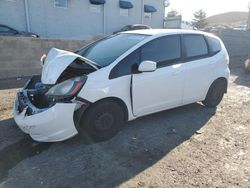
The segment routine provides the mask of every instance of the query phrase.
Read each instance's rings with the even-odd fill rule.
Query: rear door
[[[183,84],[183,80],[184,76],[183,71],[183,66],[181,62],[181,38],[178,34],[173,36],[167,36],[159,38],[149,42],[140,48],[140,62],[148,60],[153,61],[157,63],[157,70],[153,72],[148,72],[133,74],[132,79],[132,100],[134,115],[139,116],[145,115],[178,106],[182,105]]]
[[[209,51],[206,39],[203,35],[191,34],[185,34],[187,35],[183,35],[183,41],[185,56],[185,61],[184,65],[185,69],[184,86],[183,103],[186,104],[203,100],[209,86],[213,69],[212,70],[213,58],[209,55]]]

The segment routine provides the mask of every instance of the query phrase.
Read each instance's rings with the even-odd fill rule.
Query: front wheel
[[[104,141],[109,139],[115,136],[119,131],[124,123],[125,118],[123,110],[119,104],[115,102],[109,101],[102,101],[95,104],[88,109],[84,115],[81,121],[80,126],[80,132],[81,134],[86,136],[90,139],[94,141]]]
[[[226,90],[226,85],[224,81],[219,79],[220,80],[216,80],[210,87],[206,97],[204,101],[202,101],[203,104],[208,107],[216,107],[222,100]]]

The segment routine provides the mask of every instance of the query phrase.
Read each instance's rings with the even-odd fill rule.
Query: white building
[[[150,26],[154,28],[163,28],[164,18],[164,0],[0,0],[0,24],[4,24],[19,30],[33,32],[44,38],[59,38],[82,39],[89,39],[96,35],[107,35],[123,27],[123,26],[138,23],[142,23]]]

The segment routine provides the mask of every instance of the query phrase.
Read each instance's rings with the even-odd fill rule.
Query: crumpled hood
[[[57,80],[65,69],[76,59],[79,58],[83,60],[88,64],[90,65],[97,70],[98,68],[93,64],[95,63],[79,55],[72,52],[67,51],[58,49],[56,48],[52,48],[47,55],[46,59],[45,59],[43,67],[42,72],[41,80],[43,84],[55,84]]]

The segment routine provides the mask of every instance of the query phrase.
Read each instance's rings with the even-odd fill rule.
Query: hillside
[[[228,13],[224,13],[212,16],[207,18],[209,24],[212,25],[217,25],[219,24],[231,26],[233,25],[246,24],[247,20],[248,14],[247,12],[226,12]]]

